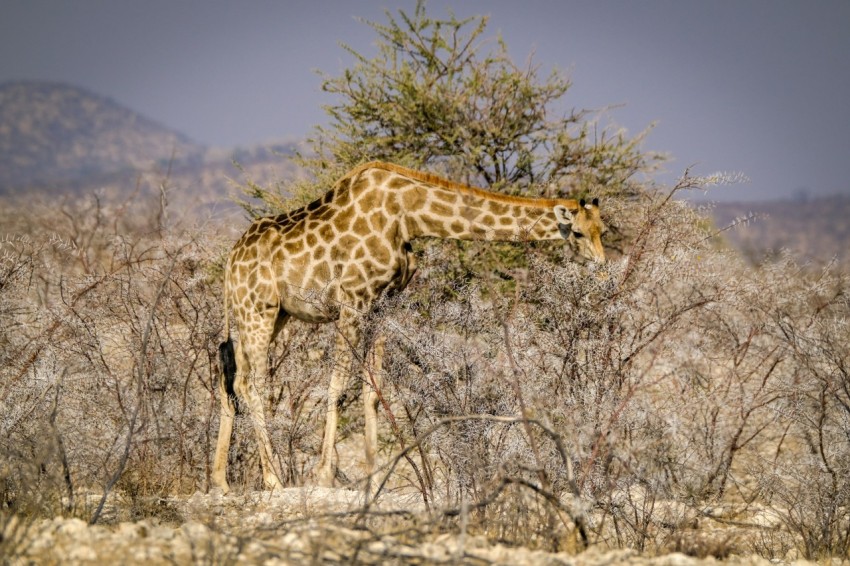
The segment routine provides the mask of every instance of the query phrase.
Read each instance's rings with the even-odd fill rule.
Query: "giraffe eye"
[[[576,231],[573,231],[572,233],[575,238],[579,239],[585,236],[580,232]]]

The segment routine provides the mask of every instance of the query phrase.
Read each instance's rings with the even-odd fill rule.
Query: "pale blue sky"
[[[804,188],[813,194],[850,193],[847,171],[850,153],[850,1],[725,0],[700,2],[685,0],[608,1],[506,0],[429,1],[429,14],[443,17],[450,6],[458,16],[490,14],[489,36],[501,33],[518,62],[533,53],[544,74],[554,67],[566,72],[574,82],[566,103],[575,108],[599,108],[620,104],[608,116],[634,134],[657,121],[644,147],[669,153],[674,159],[666,166],[674,175],[693,163],[698,173],[731,170],[743,172],[753,180],[749,184],[710,193],[715,198],[752,199],[789,196]],[[72,83],[109,97],[207,145],[228,147],[303,136],[325,118],[320,105],[329,101],[314,70],[335,74],[353,62],[337,43],[344,42],[369,54],[375,35],[354,16],[384,21],[383,11],[412,10],[415,0],[200,1],[56,0],[0,0],[0,82],[24,79],[54,80]]]

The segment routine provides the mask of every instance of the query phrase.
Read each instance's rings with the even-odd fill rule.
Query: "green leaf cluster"
[[[335,99],[324,108],[329,118],[328,124],[316,127],[309,141],[309,150],[296,158],[311,175],[282,188],[290,194],[302,195],[298,202],[322,192],[349,169],[366,161],[382,160],[435,171],[463,183],[511,193],[553,197],[596,195],[608,196],[635,192],[629,181],[638,173],[650,170],[660,157],[640,150],[645,132],[631,138],[623,131],[601,125],[599,116],[585,110],[567,109],[565,98],[572,84],[564,74],[555,70],[543,78],[539,67],[530,60],[523,66],[515,64],[502,37],[486,38],[487,16],[458,19],[452,12],[444,19],[431,18],[426,12],[425,2],[418,2],[411,14],[400,9],[397,16],[387,11],[385,23],[360,20],[375,31],[377,53],[371,56],[342,44],[355,62],[338,76],[322,75],[322,89]],[[265,201],[272,212],[281,207],[281,199],[268,197],[252,186],[252,196]]]
[[[486,37],[487,16],[433,18],[426,13],[425,2],[419,1],[411,13],[400,10],[396,16],[387,10],[385,23],[360,20],[376,32],[375,53],[366,55],[343,43],[342,47],[354,60],[339,76],[322,75],[322,89],[334,98],[325,108],[329,121],[315,128],[305,150],[294,158],[309,175],[269,192],[253,184],[245,192],[263,204],[250,210],[253,215],[276,213],[285,208],[303,204],[328,190],[338,178],[360,163],[379,160],[432,171],[462,183],[512,194],[567,198],[603,197],[603,201],[640,194],[640,184],[635,182],[636,174],[650,172],[661,158],[640,148],[646,132],[630,138],[625,131],[601,124],[600,113],[568,108],[565,100],[572,84],[564,74],[555,70],[544,77],[530,58],[522,67],[514,62],[502,37]],[[478,243],[459,242],[442,244],[450,262],[457,267],[455,274],[464,280],[491,269],[495,261],[509,270],[522,266],[522,254],[504,245],[484,247]]]

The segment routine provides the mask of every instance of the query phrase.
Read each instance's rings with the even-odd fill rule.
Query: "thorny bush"
[[[381,449],[374,495],[418,493],[441,528],[483,533],[495,541],[549,548],[570,548],[579,535],[591,544],[659,551],[670,549],[720,554],[751,549],[773,558],[793,544],[804,557],[847,556],[850,549],[850,389],[846,281],[830,269],[812,274],[789,258],[753,268],[723,246],[697,211],[662,192],[646,192],[640,199],[611,203],[608,220],[635,237],[623,257],[603,266],[579,265],[548,244],[517,243],[528,257],[527,267],[511,270],[512,292],[497,292],[454,278],[441,246],[425,246],[420,271],[407,291],[380,304],[368,322],[388,337],[382,368]],[[134,228],[115,223],[78,221],[104,211],[67,206],[78,232],[61,224],[3,240],[0,261],[0,437],[2,514],[73,513],[97,520],[99,511],[78,495],[86,490],[114,490],[131,500],[207,489],[218,415],[216,349],[220,336],[220,268],[233,236],[216,236],[210,229]],[[272,350],[270,375],[259,379],[280,470],[289,486],[310,483],[318,455],[334,328],[292,323]],[[232,486],[244,490],[262,486],[251,427],[240,416],[231,459]],[[357,382],[343,400],[340,441],[361,447],[362,415]],[[341,458],[339,483],[360,487],[363,475],[353,459]],[[723,531],[725,547],[696,544],[696,526]],[[730,517],[767,537],[729,530]],[[712,180],[684,179],[676,191]]]

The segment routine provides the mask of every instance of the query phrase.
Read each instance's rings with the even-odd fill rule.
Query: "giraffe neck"
[[[446,187],[435,184],[418,182],[401,192],[402,209],[409,238],[432,237],[467,240],[513,241],[518,240],[563,240],[553,209],[558,204],[574,210],[578,207],[577,201],[564,199],[539,199],[514,197],[456,185]]]

